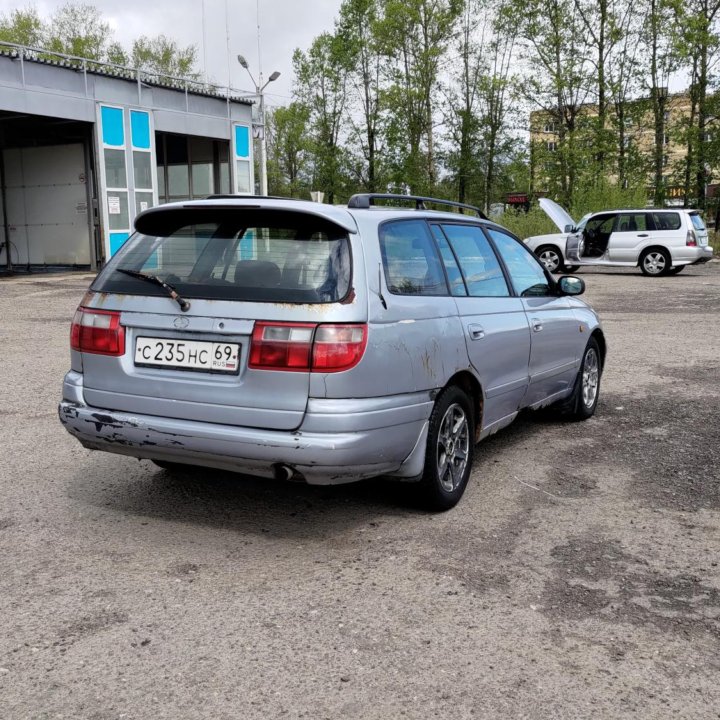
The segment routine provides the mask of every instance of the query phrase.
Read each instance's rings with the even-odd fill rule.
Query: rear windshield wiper
[[[139,271],[126,269],[118,268],[116,272],[147,281],[162,287],[173,300],[177,302],[180,308],[183,312],[187,312],[191,306],[189,302],[181,297],[173,286],[165,282],[157,276],[143,273]]]

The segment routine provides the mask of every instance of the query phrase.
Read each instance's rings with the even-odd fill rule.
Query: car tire
[[[430,417],[424,469],[418,489],[423,506],[432,511],[445,511],[455,506],[463,495],[468,482],[472,466],[474,446],[474,421],[471,401],[467,394],[457,386],[449,386],[438,395]]]
[[[641,270],[644,275],[658,277],[669,273],[671,265],[671,258],[669,253],[665,250],[661,248],[651,248],[642,253],[639,264]]]
[[[561,402],[557,407],[561,415],[568,419],[580,421],[588,419],[594,415],[599,399],[600,383],[602,372],[602,358],[596,338],[590,338],[584,351],[582,361],[570,396]]]
[[[679,265],[681,266],[676,266],[671,268],[668,272],[668,274],[673,275],[675,275],[681,272],[685,269],[686,265]]]
[[[581,266],[579,265],[564,265],[564,270],[562,270],[566,273],[574,273],[578,271],[579,270]]]
[[[545,268],[551,273],[558,273],[563,271],[563,259],[561,251],[556,246],[550,245],[546,245],[538,248],[535,252],[537,257]]]

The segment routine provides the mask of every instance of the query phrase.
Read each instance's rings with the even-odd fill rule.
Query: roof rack
[[[469,210],[475,213],[482,219],[487,219],[487,217],[478,207],[467,204],[436,198],[420,196],[395,194],[371,193],[353,194],[348,203],[348,208],[357,209],[368,209],[376,205],[375,200],[393,200],[407,202],[415,202],[415,210],[427,210],[426,203],[442,205],[458,208],[462,211]]]

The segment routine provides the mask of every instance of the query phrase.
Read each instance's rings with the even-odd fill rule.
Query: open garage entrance
[[[82,268],[96,267],[98,255],[97,196],[93,157],[93,123],[11,112],[0,112],[0,269],[11,271],[69,267]]]

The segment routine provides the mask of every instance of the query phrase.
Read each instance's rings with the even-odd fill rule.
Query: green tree
[[[677,65],[677,60],[673,45],[673,18],[669,0],[647,0],[645,28],[642,38],[642,51],[647,60],[644,69],[644,87],[649,93],[654,129],[654,144],[652,162],[654,181],[654,205],[663,206],[666,196],[665,159],[665,138],[667,130],[666,116],[669,78]]]
[[[44,43],[44,37],[45,31],[43,23],[37,11],[34,7],[12,10],[8,15],[0,17],[0,41],[34,47],[41,47]]]
[[[388,140],[394,144],[395,168],[395,182],[399,185],[409,185],[413,192],[430,193],[436,186],[438,175],[435,141],[435,112],[441,62],[446,53],[456,28],[456,24],[462,10],[462,0],[385,0],[384,15],[377,25],[377,37],[380,48],[389,61],[386,66],[389,79],[389,87],[385,96],[392,117],[388,125]]]
[[[675,20],[675,50],[679,62],[689,70],[691,109],[684,135],[686,150],[684,180],[686,206],[692,203],[704,209],[706,201],[706,187],[711,156],[708,151],[712,149],[708,129],[714,115],[712,107],[716,102],[710,91],[713,71],[717,62],[720,48],[720,37],[718,33],[718,14],[720,10],[720,0],[670,0]]]
[[[148,72],[192,79],[198,78],[199,74],[195,69],[197,49],[194,45],[180,47],[177,42],[161,34],[155,37],[141,36],[133,42],[131,57],[131,64],[135,67]]]
[[[489,31],[485,0],[466,0],[460,17],[456,45],[453,49],[457,51],[458,57],[454,72],[451,70],[451,82],[445,89],[444,120],[447,131],[448,150],[446,160],[456,188],[455,194],[459,202],[470,202],[470,195],[479,196],[479,192],[473,192],[473,186],[480,173],[480,95],[479,91],[480,79],[487,74],[489,62],[487,55],[487,36]],[[482,204],[487,200],[483,197]]]
[[[378,191],[382,185],[383,126],[385,111],[383,92],[384,85],[382,72],[384,59],[381,53],[377,37],[377,27],[381,10],[379,0],[344,0],[341,6],[338,24],[339,30],[345,40],[350,70],[349,79],[349,108],[350,142],[360,148],[361,161],[355,160],[353,173],[362,189],[372,192]]]
[[[297,83],[295,90],[297,101],[306,107],[309,119],[310,155],[313,189],[325,192],[327,201],[332,203],[337,196],[346,194],[345,154],[341,141],[347,121],[349,58],[345,45],[345,40],[341,33],[323,33],[314,40],[306,54],[296,49],[293,60]]]
[[[47,49],[56,52],[83,58],[97,60],[105,60],[107,56],[107,49],[111,41],[112,32],[108,23],[104,21],[102,14],[96,7],[88,4],[68,2],[57,10],[52,16],[47,26],[47,39],[45,45]]]
[[[307,196],[309,191],[307,175],[308,165],[308,129],[309,109],[296,101],[287,106],[277,108],[266,115],[266,138],[268,154],[268,185],[270,195],[287,195],[291,197]]]
[[[646,109],[645,105],[634,100],[638,92],[641,77],[640,40],[643,29],[644,16],[633,11],[633,6],[629,3],[624,3],[621,13],[616,11],[613,25],[618,39],[609,50],[606,77],[608,86],[608,94],[613,111],[610,117],[611,144],[614,140],[617,172],[617,184],[622,188],[646,183],[647,162],[634,143],[632,128],[636,127],[642,119]]]
[[[573,0],[511,0],[505,10],[506,17],[512,22],[516,23],[523,50],[522,55],[533,71],[525,79],[524,94],[530,102],[543,111],[548,123],[554,127],[558,139],[556,147],[546,147],[536,144],[531,149],[531,162],[533,169],[548,185],[547,189],[565,205],[570,207],[575,189],[586,178],[594,178],[596,174],[592,157],[592,145],[588,143],[589,118],[583,107],[590,97],[589,65],[586,45],[581,42],[569,42],[567,38],[581,38],[583,34],[582,20]]]

